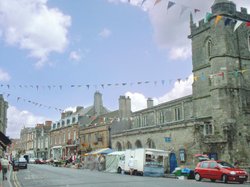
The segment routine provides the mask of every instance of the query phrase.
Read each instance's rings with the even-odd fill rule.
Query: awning
[[[104,154],[108,154],[112,152],[113,152],[113,150],[109,148],[102,148],[104,149],[99,149],[88,153],[84,154],[84,156],[93,155]]]
[[[0,144],[3,149],[6,150],[6,146],[10,144],[11,144],[11,140],[6,136],[5,137],[5,133],[4,135],[0,130]]]

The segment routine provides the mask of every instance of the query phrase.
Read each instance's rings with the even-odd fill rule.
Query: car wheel
[[[227,175],[223,174],[225,175],[222,175],[222,181],[223,183],[227,183],[228,179]]]
[[[197,181],[201,181],[201,177],[199,173],[195,173],[195,180]]]
[[[121,173],[121,168],[119,167],[118,166],[117,173]]]

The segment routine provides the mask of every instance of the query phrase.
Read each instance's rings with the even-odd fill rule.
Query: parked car
[[[25,158],[21,157],[20,159],[19,157],[18,163],[18,167],[21,168],[27,169],[27,160]]]
[[[19,162],[17,160],[13,160],[12,163],[13,171],[18,171],[19,169]]]
[[[38,158],[30,158],[29,161],[30,164],[34,164],[36,159]]]
[[[213,161],[209,160],[211,161],[203,161],[197,164],[197,165],[194,172],[196,181],[199,181],[203,179],[204,178],[209,179],[214,182],[217,180],[220,180],[226,183],[229,181],[239,182],[241,184],[247,181],[248,175],[246,171],[238,168],[235,168],[231,165],[225,162],[221,161]]]
[[[36,164],[45,164],[46,162],[41,158],[37,158],[35,161]]]

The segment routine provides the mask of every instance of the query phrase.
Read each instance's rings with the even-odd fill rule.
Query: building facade
[[[34,144],[35,142],[35,136],[36,132],[34,127],[23,127],[25,128],[21,129],[20,138],[21,143],[20,150],[21,148],[20,153],[21,154],[25,154],[29,156],[30,157],[34,158],[35,156]]]
[[[197,26],[194,22],[191,15],[190,22],[191,33],[189,37],[192,41],[192,54],[193,72],[194,78],[192,95],[188,96],[172,101],[153,106],[151,98],[148,101],[148,108],[136,112],[130,113],[131,110],[128,97],[124,101],[119,100],[120,121],[112,125],[112,147],[118,150],[122,150],[130,148],[149,147],[170,151],[169,160],[168,164],[171,171],[177,164],[194,165],[194,155],[201,153],[208,154],[210,158],[221,159],[230,162],[240,160],[242,164],[246,163],[250,163],[250,100],[250,30],[246,24],[242,24],[235,30],[236,21],[250,22],[250,16],[245,8],[241,8],[240,12],[236,11],[236,6],[232,1],[224,0],[215,0],[209,20],[201,20]],[[223,16],[222,20],[218,22],[218,16]],[[231,20],[229,24],[225,24],[226,19]]]
[[[46,160],[50,157],[48,157],[49,145],[49,140],[52,121],[45,121],[45,123],[43,124],[37,124],[35,128],[34,148],[34,150],[36,159],[37,158],[41,158],[45,160]]]

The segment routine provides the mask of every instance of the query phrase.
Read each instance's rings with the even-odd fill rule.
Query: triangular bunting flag
[[[237,29],[243,22],[239,20],[237,20],[235,25],[234,28],[234,33]]]
[[[218,23],[222,18],[222,16],[221,15],[217,15],[215,21],[215,25],[219,24]]]
[[[250,27],[250,22],[246,22],[246,26],[249,27]]]
[[[194,9],[194,13],[200,12],[200,10],[198,9]]]
[[[174,4],[175,6],[175,2],[169,1],[168,3],[167,10],[170,9]]]
[[[205,22],[205,23],[209,21],[212,15],[211,13],[206,13]]]
[[[141,4],[141,6],[147,1],[145,0],[143,0]]]
[[[154,4],[154,6],[160,2],[162,1],[160,0],[156,0]]]
[[[226,17],[224,24],[225,26],[229,25],[232,20],[233,19],[227,18]]]

